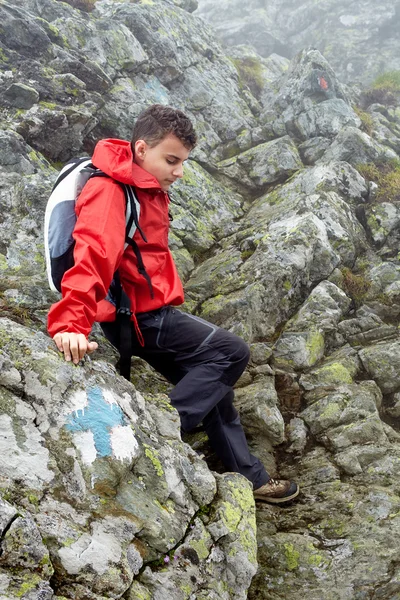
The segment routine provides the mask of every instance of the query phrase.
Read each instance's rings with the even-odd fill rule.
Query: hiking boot
[[[279,480],[271,478],[268,482],[253,492],[255,500],[275,504],[282,504],[290,501],[299,495],[299,488],[296,483],[288,480]]]

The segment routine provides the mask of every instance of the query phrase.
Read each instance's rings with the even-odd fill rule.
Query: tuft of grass
[[[366,112],[360,108],[358,107],[354,107],[354,110],[358,117],[360,118],[361,122],[361,129],[366,133],[371,136],[373,132],[374,122],[373,124],[373,119],[370,113]]]
[[[400,92],[400,71],[392,70],[381,74],[374,80],[369,89],[365,91],[362,95],[361,101],[364,108],[365,108],[372,104],[377,103],[387,106],[397,105]]]
[[[400,71],[394,70],[383,73],[376,78],[372,84],[371,89],[376,89],[374,90],[382,89],[393,92],[400,92]]]
[[[376,194],[376,200],[379,202],[391,202],[400,201],[400,161],[397,159],[381,162],[360,164],[356,167],[359,172],[366,180],[373,181],[379,186]]]
[[[349,268],[345,267],[341,269],[343,279],[342,284],[343,291],[352,299],[357,307],[361,306],[364,299],[372,283],[362,275],[358,275],[353,273]]]

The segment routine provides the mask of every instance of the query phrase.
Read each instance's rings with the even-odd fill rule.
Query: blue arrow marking
[[[98,387],[92,387],[87,390],[88,404],[85,408],[74,412],[69,415],[66,425],[66,429],[72,432],[85,431],[91,431],[93,434],[95,447],[99,456],[103,457],[112,455],[112,451],[110,439],[110,434],[113,427],[126,425],[125,417],[123,412],[117,404],[110,404],[104,400],[102,390]]]

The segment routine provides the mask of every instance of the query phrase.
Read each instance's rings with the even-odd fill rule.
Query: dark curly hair
[[[142,139],[151,147],[155,146],[163,140],[167,135],[172,134],[176,136],[188,150],[193,149],[197,142],[197,137],[190,119],[181,111],[165,105],[156,104],[151,106],[141,113],[137,119],[133,131],[131,145],[134,154],[135,141]]]

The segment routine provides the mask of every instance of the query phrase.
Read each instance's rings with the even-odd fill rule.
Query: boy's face
[[[136,141],[135,146],[134,162],[140,166],[155,177],[158,181],[162,190],[167,192],[170,186],[179,178],[183,177],[183,164],[191,153],[175,135],[169,134],[155,146],[151,147],[143,140]]]

